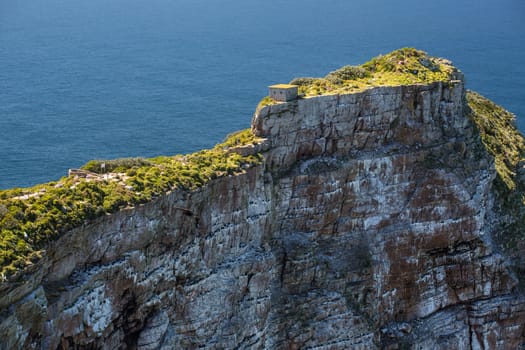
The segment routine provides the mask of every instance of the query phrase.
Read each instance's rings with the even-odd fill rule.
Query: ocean
[[[518,129],[525,132],[525,3],[521,0],[467,0],[461,1],[379,0],[359,1],[337,0],[243,0],[0,0],[0,189],[29,186],[58,179],[67,174],[68,168],[80,167],[89,160],[181,154],[211,147],[224,139],[228,133],[249,127],[257,102],[267,94],[267,85],[289,81],[297,76],[321,76],[344,65],[363,63],[372,57],[403,47],[415,47],[435,56],[448,58],[465,73],[468,88],[479,92],[516,114]]]

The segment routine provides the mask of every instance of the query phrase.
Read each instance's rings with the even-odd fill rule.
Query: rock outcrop
[[[525,300],[509,261],[492,239],[499,229],[493,184],[496,174],[493,159],[483,146],[474,123],[469,119],[462,79],[421,85],[372,88],[352,94],[318,96],[264,107],[255,112],[251,130],[265,141],[237,152],[262,152],[263,164],[249,169],[243,174],[218,178],[196,191],[175,191],[145,204],[109,215],[69,232],[48,247],[45,257],[18,283],[4,283],[0,288],[0,349],[364,349],[521,349],[525,343]]]

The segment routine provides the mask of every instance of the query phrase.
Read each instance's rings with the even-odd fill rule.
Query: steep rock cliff
[[[371,88],[361,92],[318,96],[262,107],[255,114],[251,128],[263,143],[234,150],[243,154],[261,152],[265,161],[242,174],[219,178],[194,191],[177,190],[142,205],[120,211],[69,232],[48,247],[44,258],[18,282],[3,283],[0,290],[0,339],[2,349],[117,349],[348,349],[401,348],[424,349],[519,349],[525,345],[525,300],[510,262],[494,240],[502,221],[493,184],[496,174],[493,157],[485,150],[466,104],[463,80],[458,80],[427,84]]]

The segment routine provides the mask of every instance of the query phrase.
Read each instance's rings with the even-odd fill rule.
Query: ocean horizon
[[[124,1],[0,0],[0,170],[0,188],[25,187],[56,180],[90,160],[182,154],[208,148],[222,141],[229,133],[248,127],[259,100],[267,95],[267,85],[285,83],[299,76],[322,76],[342,66],[361,64],[373,57],[403,47],[413,47],[450,60],[465,74],[467,88],[479,92],[515,114],[517,127],[525,133],[525,3],[515,0],[454,2],[450,0],[435,2],[377,0],[357,3],[339,0],[317,1],[252,1],[226,0],[221,2],[178,0]]]

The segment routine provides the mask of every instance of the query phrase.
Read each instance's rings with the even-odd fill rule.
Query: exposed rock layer
[[[64,349],[68,348],[135,349],[346,349],[403,348],[426,349],[519,349],[525,342],[525,298],[516,291],[517,282],[504,259],[490,240],[497,230],[492,185],[495,173],[492,159],[485,150],[472,123],[467,117],[463,84],[461,80],[448,83],[394,87],[380,87],[353,94],[323,96],[263,107],[254,117],[252,130],[266,140],[253,149],[242,149],[238,152],[263,151],[265,162],[241,175],[218,178],[196,192],[174,192],[144,205],[109,216],[67,234],[50,246],[41,264],[28,273],[25,283],[2,285],[0,301],[0,336],[2,349]]]

